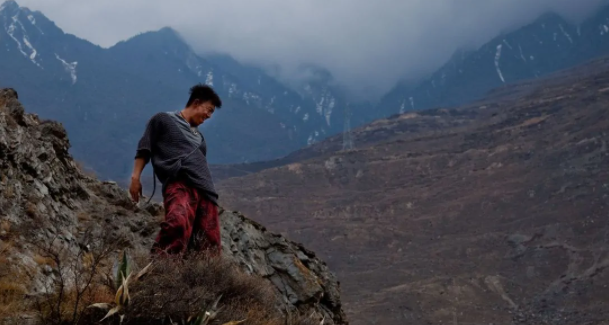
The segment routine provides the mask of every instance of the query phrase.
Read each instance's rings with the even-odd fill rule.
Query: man
[[[161,229],[152,248],[152,253],[158,255],[178,254],[182,255],[191,249],[195,251],[207,251],[214,256],[219,256],[221,252],[221,243],[217,204],[218,195],[215,190],[206,159],[207,147],[204,137],[198,130],[198,126],[211,117],[216,108],[220,108],[223,102],[210,86],[199,84],[190,88],[190,97],[184,109],[173,112],[156,113],[149,121],[143,135],[138,144],[129,192],[134,201],[138,202],[142,192],[140,177],[145,165],[151,160],[154,172],[162,184],[163,203],[166,211],[165,219],[161,224]]]

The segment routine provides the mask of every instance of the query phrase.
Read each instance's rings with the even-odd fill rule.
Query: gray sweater
[[[164,112],[155,114],[149,121],[143,135],[138,144],[135,158],[144,158],[146,162],[151,161],[154,172],[163,185],[163,194],[169,182],[176,180],[181,180],[193,187],[198,189],[209,198],[212,203],[217,204],[218,195],[215,189],[206,158],[207,148],[204,137],[196,128],[192,128],[177,112]]]

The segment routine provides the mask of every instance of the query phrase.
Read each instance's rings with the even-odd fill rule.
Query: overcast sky
[[[20,5],[41,11],[65,31],[105,47],[144,31],[170,26],[182,33],[197,51],[218,51],[227,52],[239,60],[264,64],[278,64],[287,76],[293,76],[294,67],[301,63],[318,64],[329,69],[339,83],[359,92],[364,87],[373,87],[372,97],[387,91],[403,76],[414,76],[438,67],[461,45],[479,46],[504,30],[520,26],[530,22],[545,11],[554,10],[575,21],[580,20],[602,5],[607,4],[608,0],[287,0],[217,0],[17,0]]]

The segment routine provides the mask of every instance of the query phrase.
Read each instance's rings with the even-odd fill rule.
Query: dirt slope
[[[352,324],[511,324],[602,324],[609,315],[605,302],[609,299],[609,227],[609,153],[606,146],[609,141],[609,62],[602,59],[549,78],[499,89],[483,102],[455,109],[438,109],[406,114],[379,121],[354,131],[356,150],[338,151],[338,139],[331,139],[296,159],[275,162],[266,168],[252,167],[246,176],[224,179],[219,185],[222,204],[240,211],[318,252],[337,273],[343,289],[346,310]]]

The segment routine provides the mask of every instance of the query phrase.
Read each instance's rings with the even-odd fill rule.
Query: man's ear
[[[199,99],[194,99],[188,107],[189,107],[193,108],[198,106],[200,101]]]

